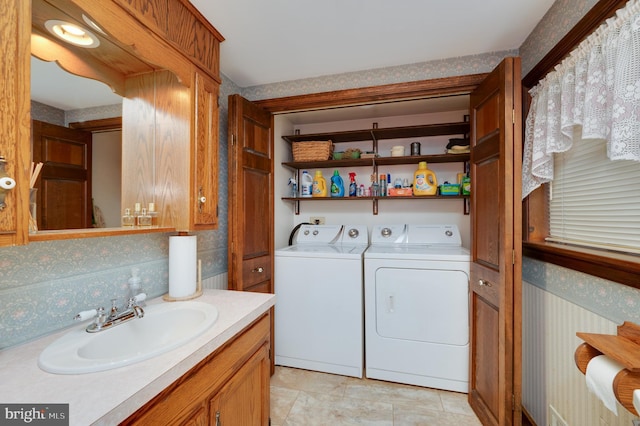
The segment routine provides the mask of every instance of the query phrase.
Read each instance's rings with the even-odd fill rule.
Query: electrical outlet
[[[310,223],[318,225],[324,225],[325,223],[325,217],[310,217]]]

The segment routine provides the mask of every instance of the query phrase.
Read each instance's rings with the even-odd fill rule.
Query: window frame
[[[554,264],[640,289],[640,256],[604,250],[584,248],[566,244],[550,243],[544,240],[549,235],[548,214],[549,209],[548,196],[548,183],[531,193],[523,202],[523,256]],[[600,0],[555,46],[522,80],[523,100],[523,111],[526,118],[531,101],[528,91],[534,86],[580,43],[586,37],[608,18],[615,15],[616,10],[624,6],[628,0]]]

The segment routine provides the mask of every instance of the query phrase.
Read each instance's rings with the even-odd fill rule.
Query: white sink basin
[[[97,333],[86,333],[87,322],[70,331],[47,346],[39,356],[38,366],[45,371],[58,374],[81,374],[108,370],[139,362],[161,354],[180,346],[198,336],[214,324],[218,317],[218,309],[210,304],[193,301],[167,302],[151,305],[144,308],[144,318],[137,318]]]

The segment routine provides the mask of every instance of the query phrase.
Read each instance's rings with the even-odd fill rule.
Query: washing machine
[[[469,378],[469,282],[470,252],[462,246],[459,229],[454,225],[376,225],[372,230],[371,243],[364,256],[365,283],[365,329],[366,377],[395,382],[467,393]]]
[[[276,296],[274,336],[275,364],[354,377],[363,378],[364,337],[363,288],[363,255],[368,245],[368,230],[366,225],[304,225],[298,229],[295,244],[275,251],[274,287]]]

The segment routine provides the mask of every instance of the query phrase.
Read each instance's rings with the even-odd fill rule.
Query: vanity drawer
[[[255,258],[243,261],[243,285],[245,289],[264,282],[271,280],[272,275],[271,266],[271,256],[262,256]]]

